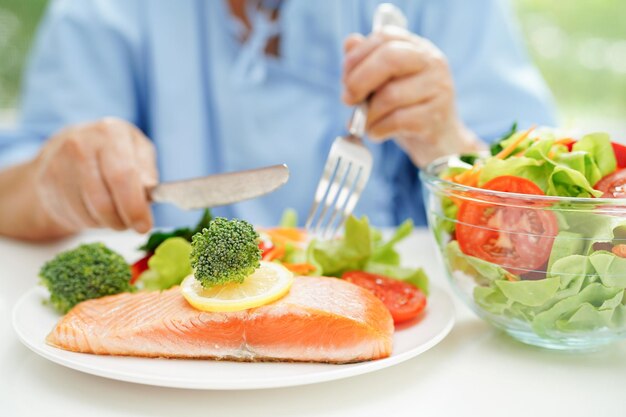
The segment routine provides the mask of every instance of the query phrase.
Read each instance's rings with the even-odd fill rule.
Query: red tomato
[[[618,169],[619,168],[626,168],[626,146],[616,143],[612,142],[612,146],[614,151],[617,162]]]
[[[270,241],[261,240],[258,245],[261,251],[262,257],[267,252],[274,248],[274,246],[272,242]]]
[[[378,298],[383,302],[390,312],[394,320],[394,324],[398,324],[412,319],[418,316],[426,307],[426,297],[420,289],[408,283],[386,277],[381,275],[373,274],[361,271],[350,271],[343,274],[341,277],[347,281],[369,290]]]
[[[626,198],[626,168],[624,168],[608,175],[601,179],[594,187],[596,189],[604,192],[602,197],[609,198]]]
[[[148,269],[148,261],[152,255],[152,253],[148,253],[148,254],[140,259],[130,266],[131,272],[131,277],[130,284],[135,284],[141,273]]]
[[[554,239],[558,232],[558,223],[554,214],[540,205],[524,207],[521,201],[510,202],[512,206],[503,206],[508,203],[504,200],[498,205],[467,200],[459,207],[456,237],[463,253],[503,266],[512,274],[522,274],[540,269],[549,258]],[[544,195],[541,189],[534,183],[526,179],[513,176],[501,176],[490,181],[482,187],[489,190],[522,194]]]

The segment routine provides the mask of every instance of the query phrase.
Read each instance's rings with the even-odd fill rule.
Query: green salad
[[[626,198],[626,148],[611,141],[607,134],[597,133],[586,135],[578,140],[558,136],[552,131],[531,131],[513,132],[492,146],[490,155],[465,155],[441,173],[440,178],[453,183],[495,192],[451,191],[439,197],[441,206],[432,226],[453,277],[482,311],[495,318],[515,319],[525,323],[537,334],[545,337],[557,332],[624,331],[626,324],[626,200],[606,200]],[[550,195],[565,198],[551,199]]]

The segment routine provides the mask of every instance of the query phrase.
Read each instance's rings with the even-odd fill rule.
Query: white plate
[[[230,390],[272,388],[302,385],[340,379],[379,370],[408,360],[432,348],[448,334],[454,324],[454,311],[451,299],[444,291],[436,287],[432,288],[428,301],[428,306],[420,321],[412,325],[396,329],[392,355],[388,358],[361,363],[341,365],[300,363],[247,363],[205,360],[180,360],[105,356],[69,352],[47,345],[44,340],[61,316],[42,303],[49,295],[43,287],[32,289],[21,297],[13,309],[13,326],[21,341],[34,352],[58,364],[87,373],[113,379],[157,386],[196,389]]]

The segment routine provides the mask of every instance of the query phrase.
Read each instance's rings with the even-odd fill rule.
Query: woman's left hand
[[[345,88],[342,99],[347,105],[355,105],[369,98],[367,129],[368,135],[372,140],[381,141],[394,138],[417,166],[422,167],[437,157],[454,153],[465,153],[481,149],[484,145],[463,123],[458,117],[455,106],[455,95],[451,73],[445,55],[429,41],[403,29],[389,27],[366,37],[355,33],[346,39],[343,80]]]

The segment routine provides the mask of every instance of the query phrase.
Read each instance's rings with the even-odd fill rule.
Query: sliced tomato
[[[626,198],[626,168],[624,168],[606,176],[599,181],[594,187],[596,189],[605,193],[601,197],[608,198]]]
[[[612,146],[614,151],[617,162],[618,169],[619,168],[626,168],[626,146],[613,142],[612,141]]]
[[[131,272],[131,277],[130,284],[135,284],[142,272],[149,269],[148,261],[153,254],[149,253],[134,263],[130,266]]]
[[[380,275],[359,271],[350,271],[343,274],[342,278],[354,284],[369,290],[386,305],[392,316],[395,324],[402,323],[417,317],[425,308],[427,303],[425,294],[418,288],[405,282]]]
[[[500,265],[513,274],[521,274],[539,270],[549,258],[554,240],[558,232],[558,223],[554,214],[541,205],[532,206],[516,198],[512,197],[510,202],[502,200],[498,204],[486,202],[464,201],[459,209],[456,237],[463,253]],[[543,191],[534,183],[526,179],[513,176],[500,176],[483,185],[484,189],[503,192],[536,195],[544,195]]]

